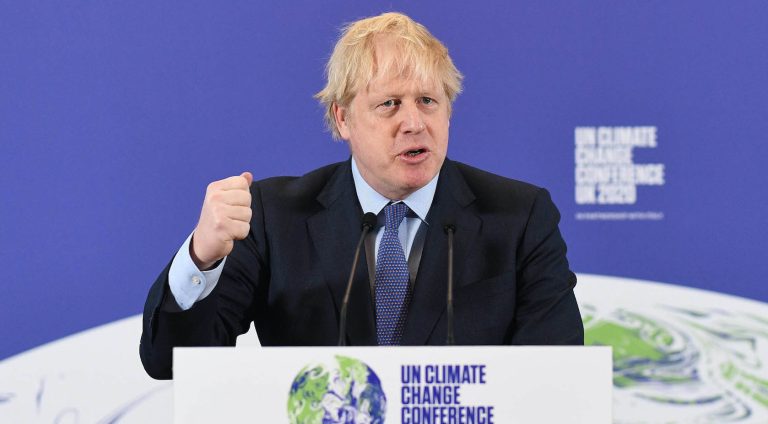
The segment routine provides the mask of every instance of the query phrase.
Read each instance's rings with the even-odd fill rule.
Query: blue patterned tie
[[[410,300],[409,273],[404,251],[399,238],[398,229],[408,210],[407,206],[403,202],[387,205],[384,210],[385,214],[385,227],[383,236],[379,246],[376,265],[375,284],[377,339],[379,345],[398,345],[401,339]]]

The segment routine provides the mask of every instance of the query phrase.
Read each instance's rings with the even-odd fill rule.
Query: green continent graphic
[[[768,415],[768,384],[765,349],[768,344],[768,321],[767,317],[716,309],[692,310],[663,305],[631,311],[622,307],[601,309],[591,304],[582,304],[581,309],[585,332],[585,345],[612,345],[614,370],[614,423],[671,423],[726,422],[763,423]],[[622,414],[622,407],[631,405],[631,409]]]
[[[287,407],[289,422],[297,424],[329,424],[333,423],[354,424],[369,424],[383,423],[386,406],[386,399],[379,380],[375,373],[364,363],[355,359],[336,355],[332,364],[314,364],[306,367],[299,372],[292,384]]]
[[[290,414],[292,423],[308,423],[321,422],[324,412],[321,406],[322,400],[330,381],[330,375],[328,371],[322,367],[318,366],[303,368],[294,381],[290,392],[288,408]]]
[[[613,347],[614,375],[614,384],[618,387],[624,387],[634,385],[640,382],[655,381],[670,384],[692,381],[691,369],[687,367],[673,366],[663,366],[672,364],[680,365],[685,345],[676,345],[674,335],[658,323],[639,315],[620,310],[617,315],[622,318],[622,322],[601,321],[592,323],[585,333],[585,345],[609,345]]]
[[[731,362],[721,364],[721,370],[723,378],[733,383],[737,390],[758,402],[768,409],[768,379],[762,379],[748,372],[741,370]]]

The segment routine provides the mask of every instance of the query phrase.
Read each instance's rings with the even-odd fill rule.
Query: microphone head
[[[362,221],[362,228],[365,229],[369,229],[369,230],[375,227],[377,222],[377,217],[374,213],[370,212],[368,212],[364,214]]]
[[[452,221],[448,221],[444,222],[443,228],[447,235],[448,231],[449,232],[455,233],[456,229],[456,228]]]

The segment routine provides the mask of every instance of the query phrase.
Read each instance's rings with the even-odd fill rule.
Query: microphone
[[[356,246],[351,269],[345,292],[343,299],[340,313],[338,346],[346,346],[346,336],[345,338],[346,328],[347,310],[356,268],[359,258],[359,254],[364,241],[365,237],[376,224],[377,222],[377,216],[369,211],[362,217],[362,228],[359,240]]]
[[[447,334],[446,345],[455,345],[454,332],[453,282],[453,256],[454,234],[456,230],[455,226],[450,221],[444,225],[444,231],[446,232],[448,240],[448,266],[446,311],[447,325]]]

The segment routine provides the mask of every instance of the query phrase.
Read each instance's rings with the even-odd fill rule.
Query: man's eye
[[[430,105],[435,103],[435,100],[431,98],[427,97],[422,97],[421,100],[422,103],[426,105]]]
[[[390,108],[395,106],[399,104],[399,101],[392,99],[391,99],[382,103],[381,106],[385,107],[386,108]]]

